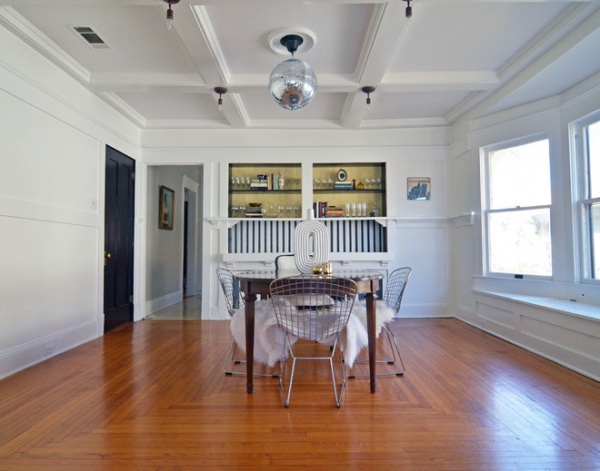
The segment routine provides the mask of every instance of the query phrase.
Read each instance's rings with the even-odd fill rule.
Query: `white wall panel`
[[[0,172],[0,197],[12,200],[43,205],[47,210],[47,217],[52,217],[52,206],[65,210],[97,214],[99,205],[99,187],[100,143],[95,139],[57,120],[36,108],[28,105],[12,96],[0,91],[0,108],[12,110],[10,116],[0,113],[0,140],[3,144],[2,172]]]
[[[0,233],[0,300],[0,346],[2,350],[13,348],[34,338],[50,336],[83,323],[96,322],[96,306],[99,270],[97,257],[98,229],[89,227],[2,217],[0,221],[3,229]]]

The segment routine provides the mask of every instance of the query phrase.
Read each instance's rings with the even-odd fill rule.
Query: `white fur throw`
[[[286,344],[285,333],[277,324],[270,300],[255,303],[255,330],[254,353],[254,361],[267,364],[271,367],[280,360],[286,359],[288,355],[288,350]],[[237,345],[245,352],[245,310],[242,308],[236,311],[232,317],[230,327],[234,339]]]
[[[278,326],[271,303],[267,301],[255,303],[255,327],[254,360],[272,367],[280,360],[284,360],[289,356],[284,331]],[[352,368],[353,364],[361,350],[368,345],[368,339],[366,327],[366,302],[356,302],[344,333],[341,337],[341,346],[347,367]],[[243,308],[234,313],[230,326],[233,337],[237,345],[245,352],[245,313]],[[381,301],[377,301],[377,315],[376,334],[380,334],[383,324],[389,322],[394,316],[393,310]]]
[[[390,308],[384,301],[380,300],[376,302],[376,335],[379,336],[381,332],[383,325],[389,323],[394,318],[395,314],[392,308]],[[366,328],[367,322],[367,309],[365,301],[356,301],[354,305],[352,313],[357,316]]]

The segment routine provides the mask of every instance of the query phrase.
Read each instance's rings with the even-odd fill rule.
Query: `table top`
[[[376,270],[345,270],[335,270],[332,274],[326,275],[311,275],[314,276],[324,278],[343,278],[350,279],[354,281],[366,281],[380,279],[384,279],[384,273]],[[235,277],[242,281],[273,280],[277,278],[275,270],[250,270],[246,271],[234,272]],[[302,276],[301,274],[291,276]]]

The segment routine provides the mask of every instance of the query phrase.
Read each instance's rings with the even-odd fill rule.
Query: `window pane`
[[[543,140],[522,145],[490,152],[489,157],[489,171],[490,209],[497,209],[547,205],[551,203],[549,159],[549,147],[548,140]]]
[[[591,244],[592,267],[591,276],[594,279],[600,279],[600,203],[597,203],[590,206],[589,217]]]
[[[489,272],[524,274],[543,276],[552,276],[550,222],[550,209],[538,209],[534,210],[514,211],[489,214]]]
[[[589,169],[590,189],[590,193],[589,198],[596,198],[600,197],[600,121],[599,121],[587,127]]]

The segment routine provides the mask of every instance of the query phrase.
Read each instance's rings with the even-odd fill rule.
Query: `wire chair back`
[[[399,312],[403,296],[407,282],[411,273],[411,267],[403,267],[395,270],[389,275],[383,297],[384,302],[392,309],[396,315]]]
[[[239,309],[245,307],[244,298],[244,293],[240,291],[239,281],[230,270],[223,268],[218,268],[216,271],[222,290],[225,296],[228,313],[232,316]]]
[[[280,327],[290,335],[302,339],[320,341],[336,335],[346,327],[353,307],[357,292],[357,285],[353,280],[338,278],[328,278],[312,275],[302,275],[273,280],[270,286],[270,292],[277,321]]]

